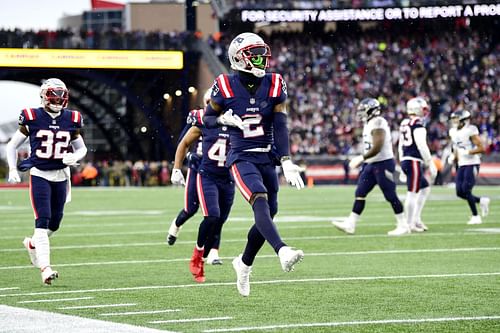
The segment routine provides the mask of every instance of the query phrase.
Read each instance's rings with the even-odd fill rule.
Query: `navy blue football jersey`
[[[423,127],[421,119],[417,117],[411,118],[406,118],[401,122],[400,127],[400,140],[402,140],[403,154],[403,158],[408,157],[422,160],[422,157],[418,148],[415,141],[414,134],[414,130]]]
[[[19,125],[25,126],[28,131],[31,151],[29,158],[21,163],[28,167],[35,167],[41,170],[56,170],[65,168],[67,166],[62,163],[63,154],[67,152],[75,132],[82,128],[83,122],[80,112],[67,109],[63,109],[58,117],[53,118],[45,111],[43,107],[31,108],[22,110],[19,119]]]
[[[230,148],[228,158],[228,165],[239,159],[248,160],[255,163],[270,163],[271,159],[269,154],[256,153],[251,151],[257,149],[271,149],[273,142],[273,129],[274,107],[278,104],[283,103],[287,97],[287,91],[286,84],[280,74],[272,73],[266,73],[254,95],[250,93],[241,82],[237,74],[228,75],[222,74],[217,77],[212,87],[212,91],[211,100],[223,108],[223,112],[231,110],[243,120],[244,124],[244,130],[234,127],[229,127],[230,141]]]
[[[227,125],[210,129],[206,128],[202,123],[202,117],[199,117],[194,125],[200,128],[202,132],[202,159],[199,168],[199,172],[224,177],[230,177],[229,169],[226,166],[227,154],[229,150],[229,133]],[[200,115],[202,116],[202,111],[200,111]]]

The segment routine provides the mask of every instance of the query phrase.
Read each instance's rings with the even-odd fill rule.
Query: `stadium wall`
[[[130,3],[125,7],[126,29],[130,31],[136,30],[169,32],[174,31],[186,31],[186,17],[184,4],[162,3]],[[197,29],[205,35],[209,35],[219,31],[218,27],[218,23],[216,19],[213,15],[213,11],[211,5],[207,4],[199,4],[197,7]]]

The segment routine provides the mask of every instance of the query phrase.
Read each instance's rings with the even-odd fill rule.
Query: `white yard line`
[[[396,319],[376,320],[358,321],[336,322],[312,323],[290,324],[259,326],[240,327],[212,329],[203,330],[204,333],[229,332],[237,332],[246,331],[263,330],[284,329],[297,328],[320,327],[352,326],[359,325],[402,324],[428,323],[443,322],[466,321],[496,320],[500,320],[500,316],[477,316],[475,317],[451,317],[433,318],[411,319]]]
[[[306,253],[306,256],[310,257],[319,256],[341,256],[364,255],[398,254],[427,253],[439,253],[470,252],[499,251],[500,247],[483,247],[479,248],[464,248],[418,249],[383,250],[357,251],[313,253]],[[57,264],[51,266],[53,267],[70,267],[93,266],[121,265],[144,264],[178,262],[190,261],[190,258],[174,258],[172,259],[156,259],[136,260],[116,261],[94,262],[88,262],[65,264]],[[0,266],[0,270],[27,269],[32,268],[32,265],[24,265],[20,266]],[[257,258],[267,259],[276,257],[276,255],[259,255]],[[221,259],[232,259],[235,257],[221,257]],[[130,244],[118,244],[121,246],[127,246]],[[311,239],[306,237],[305,237],[299,239]],[[86,246],[82,246],[81,248],[86,248]]]
[[[17,290],[21,288],[17,287],[3,287],[5,288],[0,288],[0,291],[13,290]]]
[[[184,319],[168,320],[150,321],[149,323],[153,324],[180,323],[196,322],[209,321],[228,320],[234,319],[232,318],[234,317],[225,316],[227,317],[222,317],[202,318],[194,318]]]
[[[462,273],[440,274],[407,275],[385,276],[364,276],[342,277],[320,278],[289,279],[275,280],[250,281],[253,284],[260,284],[264,285],[269,284],[310,283],[315,282],[333,282],[356,281],[396,280],[428,279],[453,278],[485,277],[496,276],[500,276],[500,272],[485,272],[481,273]],[[32,296],[43,295],[74,294],[97,293],[147,290],[175,289],[192,288],[202,288],[218,286],[227,286],[234,287],[235,283],[232,281],[230,282],[185,284],[177,285],[156,285],[129,287],[94,289],[86,289],[58,291],[37,292],[10,294],[0,294],[0,298],[5,297]]]
[[[1,332],[29,332],[72,333],[133,333],[175,333],[175,332],[131,325],[86,318],[50,312],[33,310],[0,305],[0,314]]]
[[[98,314],[101,316],[122,316],[137,315],[152,314],[165,313],[178,312],[182,310],[178,309],[167,309],[165,310],[158,310],[144,311],[126,312],[122,312],[106,313]]]
[[[125,243],[103,244],[72,245],[56,246],[51,246],[51,249],[56,250],[85,249],[86,248],[105,248],[130,247],[155,246],[166,246],[166,242],[138,242],[136,243]],[[311,240],[344,239],[369,238],[383,238],[390,239],[390,236],[379,234],[371,235],[343,235],[321,236],[308,236],[286,237],[282,238],[285,240]],[[484,228],[478,232],[474,229],[470,229],[471,232],[463,233],[425,233],[405,235],[404,237],[423,237],[446,236],[458,236],[456,235],[465,236],[475,235],[486,236],[494,234],[492,233],[486,233]],[[0,252],[22,252],[26,251],[24,247],[20,246],[21,247],[0,249]],[[224,243],[235,243],[246,242],[247,238],[240,238],[236,239],[224,239]],[[187,244],[192,245],[194,241],[190,240],[181,241],[181,240],[176,242],[176,244]],[[91,237],[92,233],[87,235]],[[16,239],[20,239],[20,237],[16,237]]]
[[[51,299],[46,299],[34,300],[22,301],[16,302],[19,304],[37,303],[41,303],[60,302],[68,301],[87,300],[95,298],[93,297],[79,297],[77,298],[71,298]]]
[[[60,307],[57,309],[64,310],[83,309],[91,309],[100,308],[104,308],[123,307],[134,306],[138,305],[135,303],[124,303],[120,304],[101,304],[97,305],[79,306],[74,306]]]

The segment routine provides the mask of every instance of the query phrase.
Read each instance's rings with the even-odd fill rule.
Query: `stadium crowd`
[[[116,29],[111,29],[103,31],[97,31],[81,29],[80,31],[75,31],[71,29],[63,29],[52,31],[48,30],[32,31],[33,30],[25,31],[18,29],[0,29],[0,47],[23,48],[45,48],[98,49],[129,50],[185,50],[186,40],[192,34],[186,31],[182,32],[171,31],[167,33],[159,31],[151,32],[146,32],[141,30],[126,32]]]
[[[429,130],[432,151],[439,155],[447,143],[448,118],[451,112],[460,109],[468,109],[473,115],[473,123],[477,124],[489,152],[500,152],[500,93],[498,89],[500,78],[498,74],[500,47],[493,45],[489,36],[472,30],[460,29],[456,31],[442,31],[438,33],[426,34],[417,31],[400,34],[393,34],[382,31],[373,31],[355,35],[332,34],[316,35],[300,33],[274,33],[264,38],[271,41],[272,58],[271,69],[284,74],[289,94],[292,136],[292,154],[350,154],[356,149],[361,128],[355,118],[355,103],[365,96],[375,96],[384,106],[385,116],[390,121],[396,141],[399,122],[402,118],[406,101],[416,95],[426,96],[432,106]],[[216,40],[210,37],[209,42],[221,59],[227,63],[225,57],[229,36]]]
[[[395,33],[393,29],[370,30],[362,33],[333,33],[315,34],[299,32],[278,32],[267,35],[260,33],[270,44],[273,56],[270,66],[272,70],[283,74],[288,85],[292,153],[303,155],[351,155],[360,150],[359,140],[362,127],[355,118],[355,103],[368,95],[378,98],[392,127],[395,142],[399,123],[402,118],[406,101],[416,95],[426,96],[432,107],[428,128],[431,151],[440,157],[447,143],[448,118],[450,113],[459,109],[468,109],[473,114],[473,121],[479,128],[488,153],[500,151],[500,78],[498,74],[500,46],[494,43],[490,34],[458,26],[454,29],[424,33],[418,29]],[[102,32],[82,31],[75,33],[69,30],[43,31],[0,30],[0,47],[47,48],[156,49],[183,49],[188,32],[156,33],[110,31]],[[76,178],[75,183],[107,185],[164,185],[169,183],[169,166],[167,162],[122,161],[108,162],[96,162],[97,175],[90,181]],[[217,34],[207,40],[221,60],[228,65],[226,49],[233,35]]]

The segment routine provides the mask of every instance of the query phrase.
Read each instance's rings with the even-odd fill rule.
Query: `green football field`
[[[266,244],[255,261],[251,278],[251,295],[247,298],[241,297],[236,289],[231,260],[242,251],[253,216],[250,208],[237,192],[235,205],[223,231],[220,251],[224,265],[206,267],[206,283],[198,284],[193,280],[188,267],[201,215],[197,214],[184,227],[175,246],[170,247],[165,244],[166,231],[183,204],[183,191],[179,188],[109,188],[73,189],[73,202],[67,205],[61,229],[51,239],[53,269],[59,270],[60,276],[51,287],[42,285],[39,271],[31,266],[22,242],[24,236],[32,235],[33,217],[27,190],[0,190],[0,305],[32,309],[178,332],[243,332],[247,331],[322,332],[500,332],[500,187],[475,187],[474,194],[491,196],[490,212],[482,225],[468,226],[469,213],[467,203],[456,198],[452,188],[434,187],[422,217],[431,230],[425,233],[392,238],[385,234],[396,225],[391,209],[378,189],[371,193],[355,235],[346,236],[331,226],[330,219],[345,217],[351,210],[354,186],[318,187],[298,191],[284,187],[280,191],[279,211],[276,220],[280,233],[287,243],[304,251],[305,259],[290,273],[284,273],[270,246]],[[405,188],[397,189],[403,197]]]

